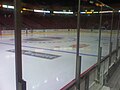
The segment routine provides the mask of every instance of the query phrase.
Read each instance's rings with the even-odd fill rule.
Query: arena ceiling
[[[21,0],[22,2],[27,3],[36,4],[37,3],[45,5],[51,5],[55,4],[60,5],[67,5],[65,6],[69,5],[67,6],[75,4],[76,6],[78,2],[78,0]],[[100,1],[106,4],[116,4],[120,3],[120,0],[99,0]],[[81,0],[82,4],[84,2],[88,2],[91,0]],[[15,0],[0,0],[1,1],[5,1],[12,2]],[[93,1],[97,1],[97,0],[93,0]]]
[[[78,4],[78,0],[21,0],[25,3],[29,3],[34,4],[32,3],[36,4],[37,2],[37,4],[48,5],[56,5],[69,6],[77,6]],[[100,1],[104,3],[109,5],[114,4],[118,4],[119,3],[120,5],[120,0],[99,0]],[[85,3],[91,1],[89,0],[81,0],[81,4],[87,4]],[[97,1],[97,0],[93,0],[93,1]]]
[[[77,10],[78,4],[78,0],[22,0],[22,2],[31,4],[44,5],[49,5],[53,6],[51,5],[55,6],[53,5],[58,6],[56,5],[60,6],[63,6],[72,7],[73,10]],[[100,2],[104,2],[103,3],[108,5],[109,6],[115,8],[113,7],[118,8],[120,8],[120,0],[99,0]],[[81,5],[85,6],[86,7],[91,7],[91,4],[89,2],[92,0],[81,0]],[[91,1],[98,2],[98,0],[97,0],[93,0]]]
[[[46,6],[59,6],[72,7],[73,10],[77,10],[78,2],[78,0],[21,0],[22,2],[26,4],[30,4],[36,6],[34,5],[39,6],[41,5]],[[99,0],[99,1],[104,2],[103,3],[108,5],[114,8],[114,7],[119,8],[120,8],[120,0]],[[81,0],[81,5],[89,7],[90,6],[91,6],[90,2],[89,4],[90,0]],[[7,2],[14,2],[14,0],[0,0],[0,1]],[[97,0],[91,0],[96,2]]]

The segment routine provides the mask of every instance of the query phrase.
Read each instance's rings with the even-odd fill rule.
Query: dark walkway
[[[107,86],[110,87],[110,90],[120,90],[120,64],[119,66],[109,81]]]

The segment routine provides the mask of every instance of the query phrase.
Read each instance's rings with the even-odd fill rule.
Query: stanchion
[[[119,55],[118,56],[119,51],[118,53],[119,49],[119,33],[120,25],[119,27],[120,23],[120,16],[118,12],[118,24],[117,33],[116,40],[117,38],[116,50],[117,50],[116,57],[116,62],[117,62]]]
[[[15,63],[16,77],[16,90],[26,90],[26,83],[23,79],[22,81],[22,57],[21,42],[21,0],[14,0],[15,12],[14,10],[15,20]]]
[[[78,3],[78,7],[77,20],[77,42],[76,55],[76,74],[75,78],[76,82],[76,90],[80,90],[80,80],[81,66],[81,57],[79,56],[79,52],[80,38],[80,7],[81,1],[79,0]]]
[[[85,90],[89,90],[89,73],[85,78]]]
[[[97,80],[100,81],[100,66],[102,53],[102,47],[100,47],[98,53],[98,59],[99,59],[97,63],[97,67],[98,68],[97,71],[98,69],[97,73],[98,71],[97,76]]]
[[[81,77],[80,79],[81,69],[81,56],[79,56],[77,61],[77,65],[75,66],[77,66],[76,77],[76,90],[80,90],[80,85]]]
[[[109,51],[109,56],[110,54],[109,63],[109,67],[111,64],[111,58],[112,46],[113,45],[112,41],[112,37],[113,25],[113,18],[114,12],[112,13],[111,26],[110,34],[110,38]]]
[[[112,48],[113,43],[111,42],[110,41],[109,53],[109,68],[111,65],[111,60]]]
[[[99,82],[100,72],[100,64],[102,51],[101,42],[101,36],[102,30],[101,32],[102,19],[102,13],[100,14],[100,18],[99,31],[99,35],[98,48],[98,53],[97,66],[97,79]],[[102,12],[102,8],[103,8],[101,5],[101,10]]]

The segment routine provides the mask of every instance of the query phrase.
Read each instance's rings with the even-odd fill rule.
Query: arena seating
[[[63,15],[43,15],[36,13],[26,13],[22,14],[22,28],[25,29],[25,28],[30,29],[76,29],[77,27],[77,16]],[[100,16],[99,14],[94,14],[96,15],[81,15],[81,19],[80,17],[81,23],[80,21],[81,28],[86,29],[97,29],[99,28]],[[13,12],[5,11],[1,11],[0,16],[0,29],[10,30],[8,29],[14,29],[14,16]],[[111,29],[111,14],[104,14],[102,20],[102,24],[101,28],[103,28],[109,30]],[[118,25],[117,23],[118,23],[117,15],[115,15],[114,18],[113,25],[113,29],[117,29]]]

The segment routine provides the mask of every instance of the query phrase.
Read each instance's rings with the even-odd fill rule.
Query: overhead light
[[[14,6],[10,6],[8,5],[9,10],[10,9],[14,9]]]
[[[8,6],[6,5],[2,5],[3,8],[8,8]]]
[[[24,11],[33,11],[33,9],[23,8],[21,9]]]
[[[93,8],[91,11],[92,12],[94,12]]]
[[[94,2],[93,1],[89,1],[89,3],[93,4]]]
[[[101,5],[99,3],[95,3],[96,7],[97,6]]]
[[[93,13],[95,14],[100,12],[94,11]]]
[[[80,12],[81,14],[85,14],[87,12]]]
[[[113,13],[113,11],[101,11],[98,13]]]
[[[54,14],[73,14],[73,12],[69,12],[63,11],[53,11]]]
[[[23,13],[23,11],[20,12]]]
[[[34,12],[46,13],[50,13],[50,11],[40,10],[34,9]]]
[[[88,14],[92,14],[94,12],[85,12]]]
[[[26,8],[22,8],[22,10],[26,11],[27,9]]]

